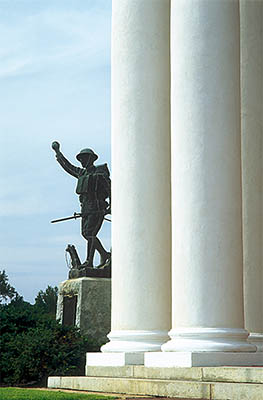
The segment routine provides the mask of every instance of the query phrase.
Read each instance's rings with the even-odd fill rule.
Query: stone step
[[[102,392],[122,393],[134,395],[147,395],[185,398],[210,400],[210,383],[183,381],[177,381],[154,379],[130,378],[98,377],[50,377],[48,381],[48,387],[53,388],[66,388],[91,391]]]
[[[131,366],[112,367],[104,366],[86,366],[86,371],[85,375],[92,377],[115,377],[134,378],[157,379],[179,380],[202,381],[202,368],[198,367],[188,368],[147,368],[143,366],[139,365]]]
[[[192,399],[213,400],[263,400],[263,384],[257,383],[224,382],[216,381],[210,382],[190,380],[160,379],[133,378],[131,377],[102,377],[90,376],[88,377],[50,377],[48,381],[48,388],[54,388],[82,390],[106,393],[123,393],[133,395],[146,395],[170,397],[181,399],[182,398]]]
[[[222,382],[245,383],[256,383],[263,384],[263,367],[201,367],[181,368],[177,367],[169,368],[159,368],[140,366],[134,365],[136,366],[111,367],[91,366],[86,366],[86,376],[93,377],[110,377],[137,378],[169,380],[199,381],[204,382]]]

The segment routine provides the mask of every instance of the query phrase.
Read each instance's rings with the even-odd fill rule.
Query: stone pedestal
[[[63,324],[70,325],[74,325],[80,328],[81,332],[88,335],[102,344],[107,342],[107,334],[109,331],[111,323],[111,279],[105,278],[80,278],[76,279],[72,279],[62,282],[59,287],[59,291],[57,307],[57,319]]]

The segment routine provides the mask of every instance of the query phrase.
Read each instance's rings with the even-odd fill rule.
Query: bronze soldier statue
[[[52,143],[52,147],[56,154],[57,161],[66,172],[78,179],[76,190],[79,197],[81,208],[81,231],[83,236],[87,241],[87,259],[81,266],[82,268],[86,267],[90,268],[94,267],[93,263],[95,250],[100,254],[100,263],[98,267],[104,266],[110,259],[111,253],[107,252],[98,238],[97,235],[102,225],[105,215],[111,214],[111,187],[110,174],[106,163],[95,167],[94,162],[99,158],[92,149],[87,148],[80,151],[76,158],[81,164],[83,168],[72,165],[65,157],[60,150],[60,144],[56,141]]]

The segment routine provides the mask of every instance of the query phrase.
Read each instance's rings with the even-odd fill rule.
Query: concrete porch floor
[[[50,377],[48,381],[48,388],[68,389],[90,391],[104,393],[110,393],[136,395],[161,396],[166,397],[209,400],[263,400],[263,367],[203,367],[181,368],[152,368],[134,365],[135,366],[113,367],[86,367],[86,377]]]

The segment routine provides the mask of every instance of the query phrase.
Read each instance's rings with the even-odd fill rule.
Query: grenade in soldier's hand
[[[60,148],[60,146],[59,142],[55,141],[53,142],[52,143],[52,149],[56,152],[58,152]]]

